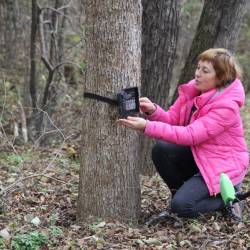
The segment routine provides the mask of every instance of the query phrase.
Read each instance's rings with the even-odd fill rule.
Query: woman
[[[118,122],[132,129],[143,131],[145,135],[161,140],[154,147],[152,151],[152,158],[158,172],[168,186],[172,194],[171,211],[182,217],[196,217],[201,214],[218,210],[225,206],[220,195],[219,179],[222,172],[227,174],[236,188],[239,186],[247,172],[248,162],[248,153],[243,131],[242,122],[240,116],[240,108],[243,104],[245,98],[243,86],[240,80],[241,72],[237,63],[228,50],[219,48],[206,50],[198,56],[198,62],[195,74],[195,79],[179,87],[179,97],[170,109],[166,112],[157,105],[153,104],[148,98],[140,98],[140,109],[146,115],[146,119],[138,117],[129,117],[125,119],[120,119]]]

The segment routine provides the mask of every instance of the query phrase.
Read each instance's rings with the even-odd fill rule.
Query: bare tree
[[[42,50],[41,58],[48,72],[48,74],[45,86],[41,103],[41,108],[42,112],[39,112],[36,128],[40,136],[43,128],[47,126],[46,121],[44,118],[44,111],[48,113],[50,117],[53,113],[53,111],[57,105],[58,98],[57,95],[58,88],[58,84],[61,78],[60,71],[61,66],[68,63],[63,60],[63,50],[64,46],[63,41],[63,33],[65,26],[65,19],[68,7],[65,0],[55,0],[55,6],[50,8],[43,8],[39,7],[39,26],[41,45]],[[46,140],[46,137],[42,140],[42,141]],[[59,30],[60,32],[59,36],[58,34]]]
[[[197,29],[192,45],[183,70],[180,78],[179,83],[183,83],[193,78],[196,65],[196,59],[199,54],[205,50],[214,47],[223,47],[228,49],[234,51],[235,46],[240,29],[241,20],[244,15],[247,1],[245,0],[241,0],[237,1],[233,0],[205,0],[204,3],[203,9]],[[173,97],[173,101],[177,98],[178,88],[177,88]]]
[[[140,209],[140,194],[138,160],[138,151],[139,147],[137,134],[116,125],[115,121],[117,118],[117,110],[108,104],[84,98],[83,107],[82,143],[81,154],[81,163],[79,187],[78,216],[80,220],[85,220],[88,216],[92,216],[105,218],[109,217],[128,222],[133,222],[137,220]],[[118,0],[114,1],[110,0],[103,1],[91,0],[84,0],[83,3],[86,12],[85,33],[86,62],[87,66],[84,85],[87,91],[97,93],[106,96],[111,96],[123,88],[133,86],[140,86],[141,37],[141,5],[139,0]]]
[[[158,0],[160,1],[143,0],[142,3],[143,7],[142,26],[142,57],[141,61],[142,67],[142,96],[147,96],[154,102],[161,105],[162,107],[166,107],[168,102],[166,99],[169,94],[171,76],[175,58],[177,41],[179,18],[180,7],[177,0],[172,1],[170,0]],[[152,165],[151,154],[152,140],[141,136],[141,170],[142,174],[150,174],[154,172]]]
[[[30,92],[32,101],[33,113],[33,117],[31,118],[30,127],[34,124],[35,132],[31,137],[34,139],[41,138],[43,129],[50,126],[45,118],[45,111],[49,117],[51,116],[57,105],[58,97],[58,86],[61,79],[62,71],[59,70],[64,64],[72,63],[70,62],[64,61],[64,31],[68,6],[68,1],[64,0],[55,0],[53,7],[41,7],[36,0],[32,0],[32,13],[31,36],[31,45],[30,56],[31,60],[30,75]],[[36,76],[37,44],[38,37],[41,46],[40,55],[42,61],[47,71],[46,83],[40,99],[37,98],[37,84],[38,80]],[[47,139],[45,135],[42,140],[38,139],[40,143]]]

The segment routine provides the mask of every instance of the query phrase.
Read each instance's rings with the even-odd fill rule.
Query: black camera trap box
[[[127,88],[120,91],[117,95],[118,105],[119,109],[119,113],[121,117],[125,118],[129,116],[133,116],[139,113],[139,94],[138,87],[130,87],[132,88]]]

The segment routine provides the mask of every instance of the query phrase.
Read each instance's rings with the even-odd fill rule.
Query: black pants
[[[193,218],[205,213],[215,211],[224,208],[224,203],[220,195],[213,197],[210,196],[206,185],[202,177],[194,160],[190,147],[177,145],[159,141],[154,147],[152,151],[152,159],[158,172],[169,188],[172,194],[171,211],[181,217],[188,217]]]

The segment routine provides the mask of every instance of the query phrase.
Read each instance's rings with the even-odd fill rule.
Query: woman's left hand
[[[132,117],[128,116],[127,119],[120,119],[117,121],[118,123],[135,130],[144,131],[146,124],[146,120],[142,118],[138,117]]]

